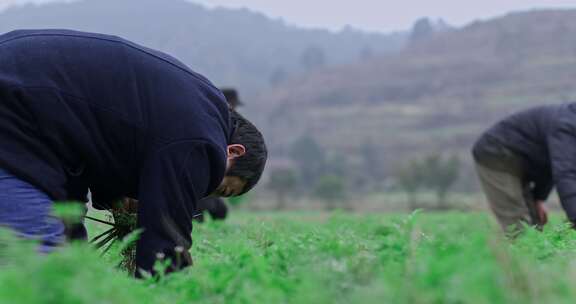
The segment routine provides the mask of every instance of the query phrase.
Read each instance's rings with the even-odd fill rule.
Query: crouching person
[[[213,196],[202,199],[198,202],[199,210],[199,214],[194,218],[198,222],[204,222],[205,213],[209,214],[212,220],[225,220],[228,214],[228,207],[224,200],[220,197]],[[240,106],[244,104],[239,98],[237,90],[232,88],[221,88],[221,92],[222,92],[229,106],[232,110],[236,110]]]
[[[228,107],[221,92],[206,79],[172,57],[114,36],[62,30],[29,30],[11,32],[0,36],[0,171],[0,226],[9,227],[23,237],[41,240],[45,252],[64,242],[64,223],[51,215],[53,202],[79,199],[91,189],[94,206],[110,209],[109,204],[123,197],[138,198],[137,227],[143,230],[136,247],[136,265],[142,270],[150,272],[159,254],[173,261],[172,271],[192,263],[187,252],[191,245],[192,219],[198,210],[197,201],[208,195],[233,196],[247,192],[258,182],[266,161],[266,149],[261,135],[251,123]],[[182,248],[186,257],[179,256]]]
[[[478,140],[472,149],[479,178],[490,206],[501,226],[513,235],[521,231],[522,223],[540,228],[547,223],[547,214],[544,203],[555,185],[569,222],[576,223],[576,104],[539,106],[514,114],[504,119],[486,131]]]
[[[208,197],[199,201],[199,214],[195,218],[196,221],[202,223],[205,219],[205,213],[209,214],[212,220],[225,220],[228,214],[228,207],[222,198],[218,197]]]

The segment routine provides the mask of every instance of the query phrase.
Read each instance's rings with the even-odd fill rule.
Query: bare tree
[[[295,172],[291,169],[276,169],[271,171],[270,175],[270,179],[268,184],[269,188],[275,192],[277,197],[278,209],[286,209],[286,197],[289,193],[294,191],[297,181]]]

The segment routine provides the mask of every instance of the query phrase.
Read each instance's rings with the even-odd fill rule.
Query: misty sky
[[[524,10],[536,8],[576,8],[575,1],[546,0],[404,0],[396,1],[388,0],[188,0],[190,1],[203,4],[207,6],[245,7],[262,12],[272,17],[281,17],[288,23],[304,26],[322,27],[337,30],[348,24],[360,29],[379,31],[387,31],[407,29],[418,18],[424,16],[443,19],[453,25],[462,25],[476,19],[501,15],[511,11]],[[38,3],[60,1],[65,0],[0,0],[0,10],[10,4],[33,2]]]

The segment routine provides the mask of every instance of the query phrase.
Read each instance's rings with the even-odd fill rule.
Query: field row
[[[573,262],[576,252],[575,233],[557,219],[542,234],[532,230],[513,242],[502,239],[492,219],[484,213],[448,213],[400,215],[364,215],[308,213],[236,213],[230,221],[223,223],[210,222],[195,226],[193,250],[194,268],[153,281],[135,281],[113,267],[119,259],[117,250],[102,258],[88,246],[79,244],[65,248],[50,256],[37,256],[28,245],[0,246],[0,260],[4,266],[0,274],[0,303],[61,303],[387,303],[570,303],[576,296],[576,266]],[[93,234],[101,228],[94,225],[90,229]]]

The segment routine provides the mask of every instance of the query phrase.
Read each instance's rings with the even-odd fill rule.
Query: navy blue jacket
[[[90,187],[95,205],[105,205],[123,195],[139,199],[138,226],[144,230],[137,244],[137,266],[150,271],[158,252],[173,256],[176,245],[188,249],[191,245],[192,218],[197,209],[196,202],[218,186],[224,175],[226,164],[226,147],[230,132],[229,116],[226,102],[220,91],[207,80],[170,56],[135,44],[114,36],[63,30],[24,30],[0,35],[0,166],[42,189],[55,200],[82,199]]]
[[[490,151],[490,149],[482,146],[491,142],[495,142],[517,153],[524,160],[526,180],[534,184],[533,191],[535,199],[545,200],[554,186],[556,186],[562,205],[569,219],[576,222],[576,103],[540,106],[516,113],[504,119],[485,132],[474,148],[475,159],[479,160],[483,159],[482,151]],[[482,140],[488,138],[493,140]]]

